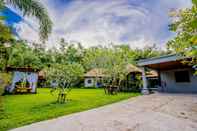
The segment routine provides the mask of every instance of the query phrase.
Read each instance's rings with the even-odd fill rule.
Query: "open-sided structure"
[[[11,93],[16,92],[25,93],[27,92],[32,93],[36,93],[36,90],[38,78],[38,74],[39,70],[28,67],[26,68],[27,67],[21,68],[17,68],[9,67],[8,66],[7,71],[12,72],[13,72],[13,76],[11,85],[7,91]]]

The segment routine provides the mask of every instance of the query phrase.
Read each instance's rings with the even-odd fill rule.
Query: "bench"
[[[17,86],[15,90],[16,93],[30,93],[32,89],[28,87],[23,87]]]

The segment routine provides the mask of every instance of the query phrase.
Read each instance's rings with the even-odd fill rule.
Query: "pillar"
[[[158,76],[158,91],[164,92],[163,91],[163,90],[161,82],[161,75],[160,70],[157,70]]]
[[[142,94],[144,95],[148,95],[149,94],[148,85],[148,84],[145,71],[145,67],[143,67],[142,70],[142,77],[143,83],[143,87],[141,91]]]

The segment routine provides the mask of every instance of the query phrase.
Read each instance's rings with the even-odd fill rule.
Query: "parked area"
[[[152,94],[154,95],[141,96],[110,105],[91,110],[62,117],[56,118],[58,119],[49,120],[37,123],[16,129],[12,131],[56,131],[54,130],[63,131],[197,131],[197,95],[183,94]]]
[[[94,108],[108,104],[116,102],[121,100],[126,99],[140,95],[139,93],[120,93],[117,95],[107,95],[104,93],[104,89],[72,89],[70,94],[68,94],[66,102],[62,104],[57,103],[57,93],[59,92],[55,92],[52,94],[50,93],[51,89],[47,88],[37,88],[37,94],[10,95],[2,96],[3,101],[3,105],[4,112],[2,112],[3,110],[0,110],[0,131],[2,131],[17,127],[22,126],[36,122],[53,118],[60,116],[82,111]]]

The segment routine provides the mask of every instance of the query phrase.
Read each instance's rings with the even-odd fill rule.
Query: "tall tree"
[[[0,62],[1,60],[0,65],[0,70],[2,70],[6,68],[4,67],[8,64],[7,63],[9,52],[8,53],[9,47],[4,46],[7,45],[4,43],[7,43],[14,42],[14,41],[10,28],[6,27],[3,23],[2,20],[5,18],[1,17],[0,20]]]
[[[172,40],[168,42],[168,48],[184,56],[192,58],[192,61],[186,62],[194,66],[197,66],[197,0],[193,0],[192,2],[193,4],[191,8],[184,9],[177,11],[171,12],[171,15],[174,19],[173,23],[170,26],[170,30],[176,32],[177,34],[177,36]]]
[[[91,48],[87,50],[86,49],[85,55],[83,59],[83,64],[86,70],[88,70],[94,68],[99,68],[103,69],[107,76],[108,81],[106,81],[107,83],[105,84],[108,84],[112,82],[112,84],[117,85],[119,85],[121,81],[125,78],[126,74],[126,72],[125,68],[128,63],[128,59],[123,50],[119,49],[111,48],[113,49],[103,48]],[[97,77],[96,79],[98,79]]]
[[[0,44],[12,41],[13,39],[13,38],[10,28],[6,27],[0,20]]]
[[[33,68],[42,68],[42,64],[38,56],[39,55],[35,53],[33,49],[29,47],[24,43],[17,43],[12,46],[10,52],[9,50],[9,55],[8,64],[9,66],[18,67],[25,67],[29,66]]]
[[[58,58],[59,56],[59,61],[63,63],[80,63],[82,59],[84,51],[83,46],[82,47],[81,43],[77,42],[74,43],[68,42],[65,41],[63,37],[62,39],[61,37],[60,41],[59,45],[60,43],[59,53],[57,53]]]
[[[0,9],[2,9],[4,5],[4,4],[3,0],[0,0]]]
[[[43,5],[38,1],[36,0],[0,0],[0,7],[5,6],[5,2],[7,4],[9,4],[21,10],[24,16],[34,16],[39,20],[40,28],[39,26],[40,32],[40,37],[42,41],[43,39],[43,41],[47,39],[52,30],[52,22],[49,17],[47,12]]]
[[[0,16],[0,44],[7,42],[9,42],[12,38],[13,40],[12,34],[10,28],[7,27],[3,24],[3,20],[5,20],[5,17],[4,16]],[[0,1],[0,9],[1,11],[4,7],[4,2],[1,0]]]

